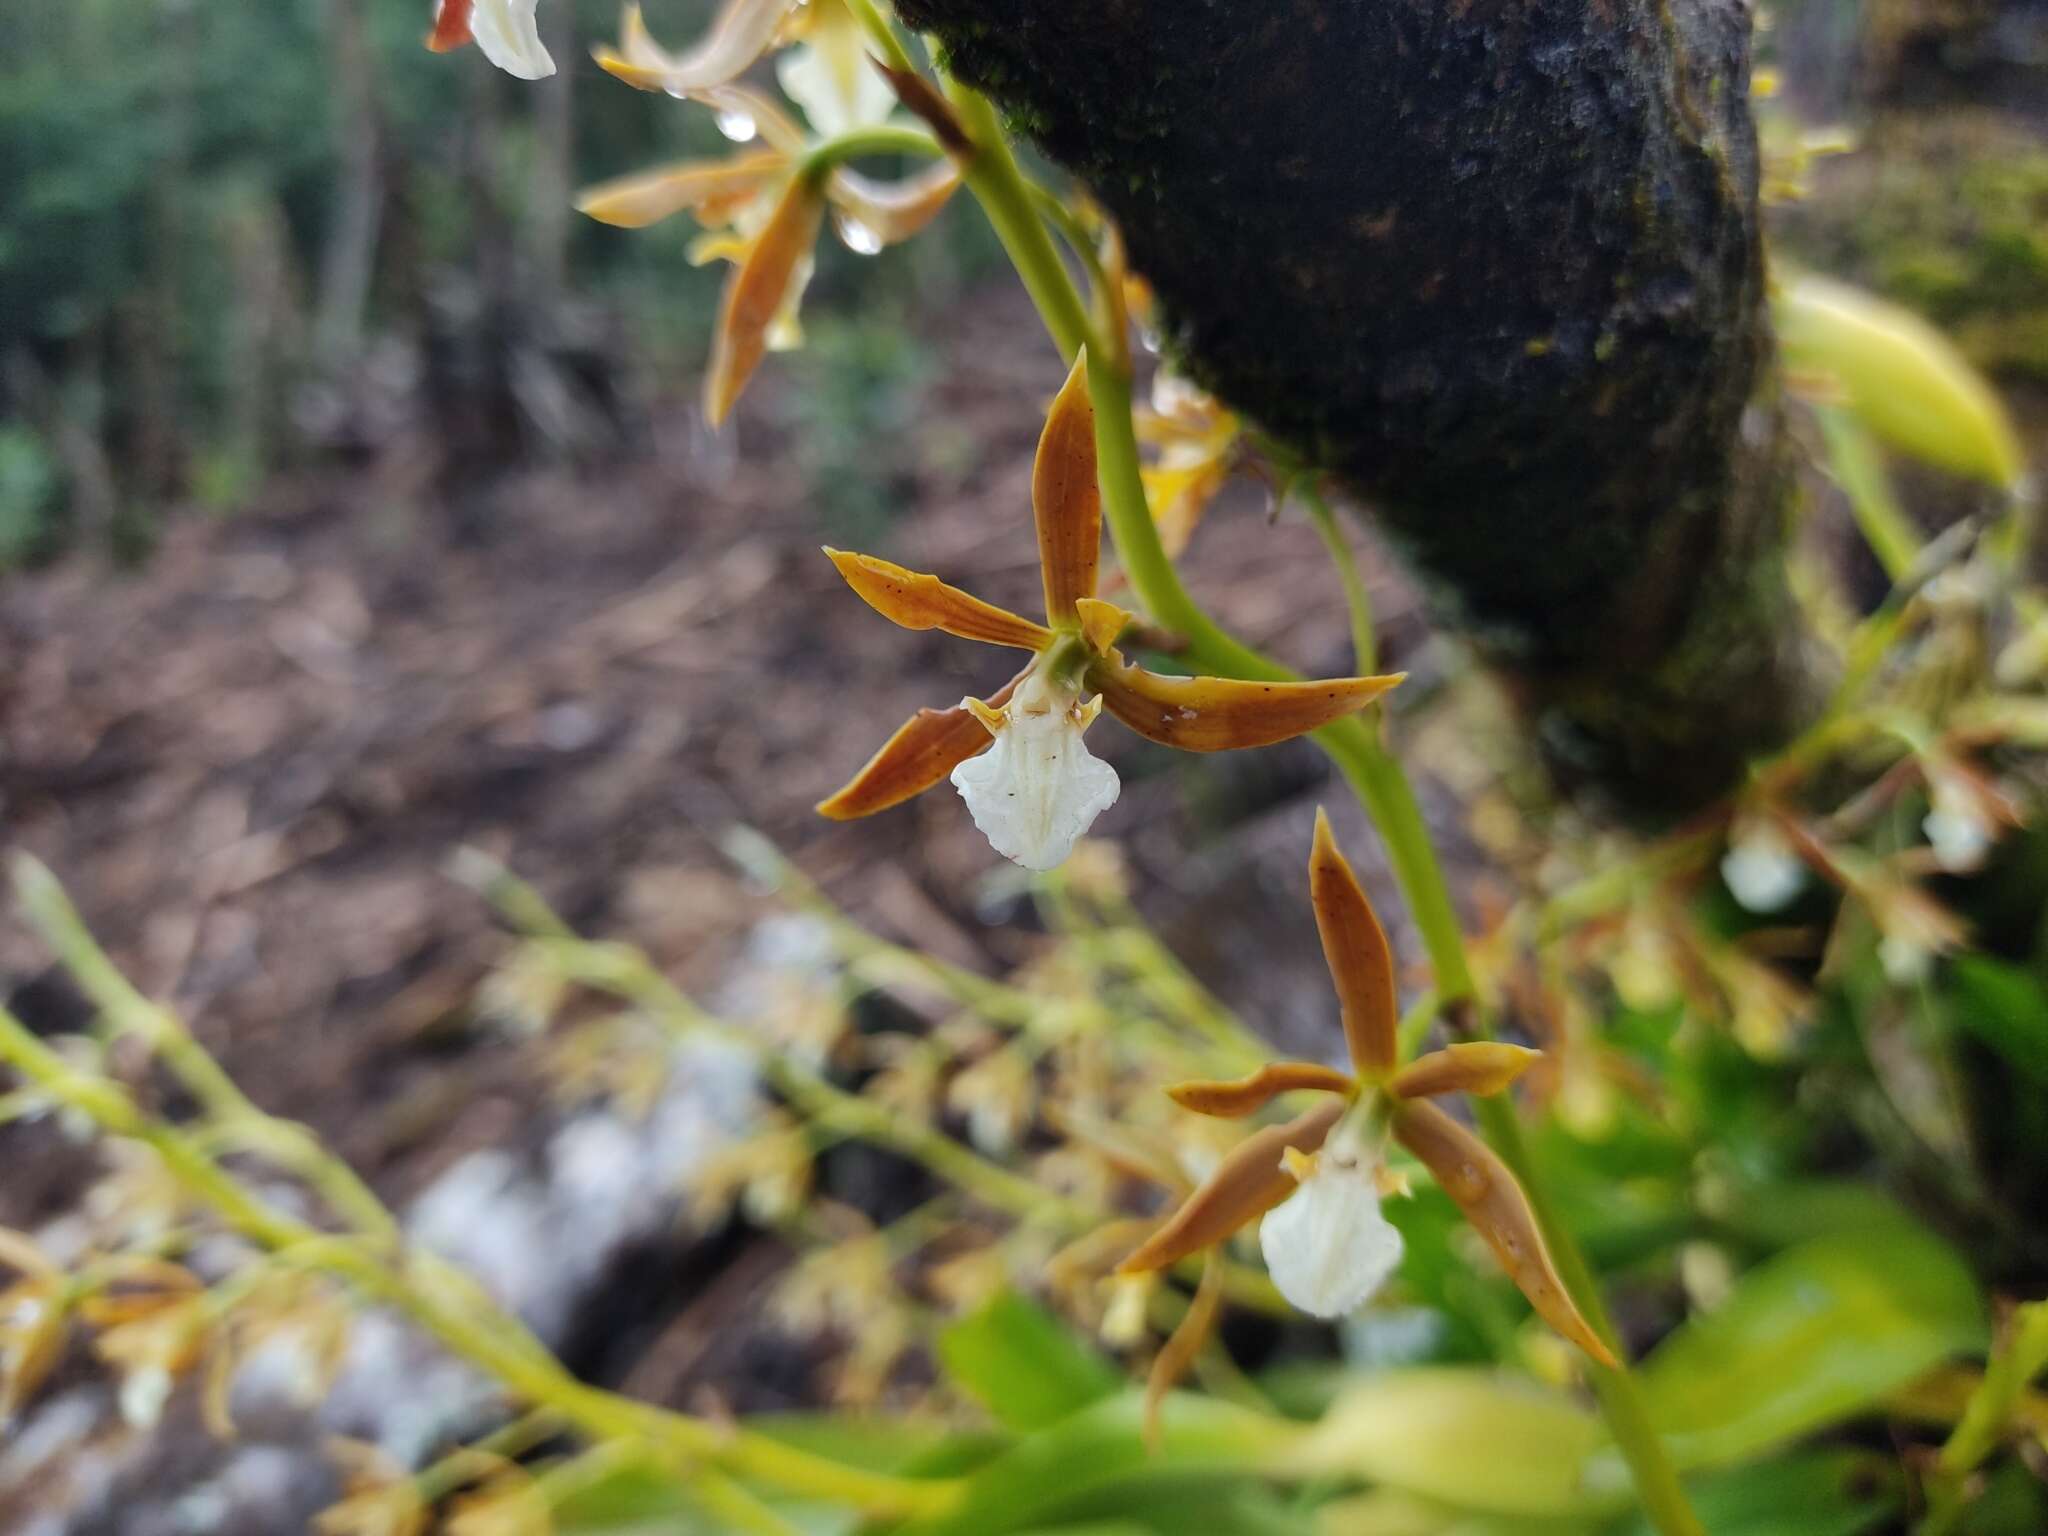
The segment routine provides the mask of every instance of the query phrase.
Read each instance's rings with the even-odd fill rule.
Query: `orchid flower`
[[[802,343],[797,311],[814,267],[814,246],[828,208],[842,242],[865,255],[917,235],[937,215],[960,183],[961,168],[948,158],[899,181],[878,181],[841,166],[815,175],[801,163],[809,142],[802,128],[772,100],[744,85],[707,87],[704,96],[724,113],[744,120],[763,142],[721,161],[688,161],[639,172],[591,187],[576,197],[577,210],[615,227],[641,228],[688,210],[708,232],[689,248],[692,262],[726,259],[735,265],[723,295],[705,387],[705,413],[713,426],[721,425],[766,352],[790,350]],[[627,7],[618,57],[645,59],[653,46],[640,23],[637,7]]]
[[[557,68],[538,34],[537,0],[438,0],[433,26],[426,43],[430,50],[443,53],[474,41],[490,63],[518,78],[533,81],[553,75]]]
[[[1184,551],[1209,503],[1226,483],[1239,455],[1241,425],[1237,416],[1213,397],[1164,366],[1153,380],[1150,409],[1137,413],[1135,424],[1139,439],[1154,448],[1153,458],[1140,470],[1164,549],[1174,558]]]
[[[828,818],[852,819],[898,805],[949,776],[995,850],[1030,869],[1054,868],[1116,796],[1115,773],[1088,752],[1083,735],[1103,709],[1149,740],[1195,752],[1261,746],[1292,738],[1364,707],[1401,681],[1402,674],[1305,682],[1264,682],[1158,675],[1127,662],[1114,645],[1133,615],[1096,596],[1101,536],[1095,441],[1084,355],[1075,364],[1052,406],[1035,458],[1032,490],[1047,618],[1041,624],[880,558],[826,549],[840,573],[866,602],[904,628],[939,629],[962,638],[1028,651],[1033,659],[1005,688],[986,700],[970,698],[950,710],[922,710],[895,733],[846,786],[817,807]]]
[[[1322,1103],[1289,1121],[1254,1132],[1118,1267],[1121,1275],[1153,1272],[1220,1243],[1253,1220],[1261,1220],[1261,1247],[1274,1283],[1292,1304],[1316,1316],[1338,1317],[1365,1303],[1389,1278],[1402,1258],[1401,1236],[1384,1217],[1380,1202],[1403,1187],[1384,1155],[1389,1136],[1425,1164],[1547,1324],[1603,1364],[1614,1364],[1612,1351],[1578,1311],[1558,1275],[1530,1206],[1511,1171],[1483,1142],[1429,1100],[1449,1093],[1495,1094],[1504,1090],[1542,1054],[1503,1042],[1454,1044],[1400,1065],[1391,951],[1372,907],[1319,810],[1310,865],[1311,896],[1324,953],[1338,996],[1352,1072],[1298,1060],[1272,1063],[1240,1081],[1180,1083],[1167,1091],[1184,1109],[1225,1119],[1252,1115],[1283,1093],[1306,1091],[1328,1095]]]

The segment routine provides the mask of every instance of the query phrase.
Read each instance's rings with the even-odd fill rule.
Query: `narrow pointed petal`
[[[1224,1267],[1220,1255],[1213,1251],[1206,1254],[1198,1286],[1188,1309],[1155,1358],[1147,1382],[1144,1403],[1143,1431],[1148,1451],[1157,1454],[1161,1432],[1160,1416],[1165,1396],[1184,1373],[1213,1331],[1220,1311],[1223,1294]]]
[[[1309,867],[1311,898],[1326,963],[1339,998],[1343,1027],[1351,1058],[1361,1076],[1376,1080],[1392,1069],[1396,1054],[1397,1007],[1392,957],[1387,938],[1360,883],[1335,842],[1326,815],[1319,806]]]
[[[974,710],[965,703],[950,709],[922,709],[894,733],[847,785],[816,806],[817,813],[834,820],[853,820],[896,806],[946,779],[955,766],[990,747],[992,736]],[[1006,703],[1029,669],[1025,669],[985,702],[997,708]]]
[[[682,55],[668,55],[648,38],[636,5],[628,8],[619,50],[600,48],[594,52],[595,61],[608,72],[639,89],[681,95],[693,94],[734,81],[766,51],[791,7],[791,0],[727,0],[701,43]]]
[[[802,266],[812,252],[822,218],[823,201],[814,183],[796,176],[726,284],[705,385],[705,414],[714,427],[721,425],[767,350],[769,333]]]
[[[683,162],[604,181],[577,194],[574,208],[601,223],[624,228],[642,228],[685,210],[699,210],[754,193],[785,167],[785,157],[773,151],[762,151],[722,161]]]
[[[1191,1081],[1169,1086],[1165,1091],[1178,1105],[1193,1112],[1220,1118],[1240,1118],[1256,1112],[1280,1093],[1301,1090],[1319,1091],[1349,1095],[1356,1086],[1353,1077],[1321,1064],[1292,1061],[1268,1064],[1250,1075],[1234,1081]]]
[[[1152,673],[1126,662],[1118,652],[1097,659],[1085,674],[1089,685],[1104,697],[1107,708],[1128,727],[1151,740],[1183,750],[1205,752],[1262,746],[1299,736],[1363,708],[1403,680],[1405,674],[1299,682],[1258,682],[1208,677],[1175,677]]]
[[[1092,402],[1088,391],[1085,348],[1076,360],[1047,417],[1034,462],[1032,494],[1049,622],[1056,624],[1073,622],[1077,600],[1094,596],[1096,589],[1101,536],[1101,517]]]
[[[1543,1056],[1541,1051],[1502,1042],[1465,1042],[1423,1055],[1396,1074],[1389,1087],[1400,1098],[1418,1098],[1454,1093],[1488,1096],[1502,1092]]]
[[[434,52],[448,52],[472,42],[470,19],[473,0],[440,0],[435,11],[432,29],[426,40],[427,49]]]
[[[886,247],[904,242],[923,230],[948,202],[961,181],[961,167],[950,161],[940,161],[909,177],[885,182],[848,170],[837,171],[828,183],[828,197],[839,210]]]
[[[1318,1149],[1347,1106],[1342,1099],[1333,1099],[1282,1125],[1266,1127],[1254,1133],[1232,1151],[1163,1226],[1118,1265],[1118,1273],[1137,1273],[1163,1268],[1192,1253],[1217,1244],[1288,1197],[1297,1187],[1294,1179],[1281,1165],[1282,1153],[1289,1148],[1304,1152]]]
[[[1052,638],[1050,631],[1028,619],[974,597],[932,575],[914,572],[881,558],[825,548],[826,553],[855,592],[879,612],[902,627],[915,630],[938,629],[961,638],[1034,651],[1042,649]]]
[[[1528,1202],[1510,1170],[1483,1142],[1441,1110],[1426,1102],[1409,1102],[1397,1108],[1392,1124],[1395,1138],[1428,1167],[1445,1193],[1461,1208],[1467,1221],[1484,1237],[1502,1265],[1545,1322],[1600,1363],[1614,1368],[1618,1363],[1612,1349],[1595,1332],[1573,1302],[1555,1268]]]

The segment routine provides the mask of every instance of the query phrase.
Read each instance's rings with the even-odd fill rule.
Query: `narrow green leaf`
[[[1140,1394],[1127,1392],[1071,1414],[1000,1455],[969,1480],[960,1504],[946,1514],[901,1527],[896,1536],[998,1536],[1042,1526],[1049,1517],[1096,1518],[1123,1513],[1088,1497],[1131,1477],[1173,1473],[1183,1477],[1265,1472],[1274,1468],[1285,1449],[1304,1432],[1298,1426],[1206,1397],[1181,1394],[1169,1395],[1162,1418],[1163,1431],[1157,1456],[1148,1453],[1142,1432],[1143,1410]]]
[[[1835,1233],[1786,1250],[1746,1273],[1720,1308],[1680,1326],[1646,1361],[1639,1375],[1651,1414],[1681,1466],[1697,1467],[1739,1460],[1869,1408],[1886,1394],[1955,1354],[1984,1348],[1985,1326],[1981,1297],[1969,1268],[1950,1246],[1916,1226],[1889,1224],[1864,1231]]]
[[[1124,1383],[1110,1364],[1039,1307],[1015,1293],[1005,1292],[943,1331],[937,1342],[938,1356],[949,1375],[1003,1425],[1018,1432],[1038,1430],[1117,1392]]]

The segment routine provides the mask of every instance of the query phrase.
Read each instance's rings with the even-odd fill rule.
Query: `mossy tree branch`
[[[985,0],[900,0],[905,21],[937,34],[958,77],[989,92],[1032,139],[1078,174],[1120,221],[1132,258],[1160,296],[1171,347],[1198,380],[1362,493],[1439,592],[1445,612],[1518,680],[1554,759],[1639,808],[1682,810],[1730,786],[1747,756],[1785,737],[1812,708],[1815,692],[1781,562],[1791,479],[1770,372],[1756,197],[1757,153],[1747,105],[1749,9],[1741,0],[1600,0],[1560,7],[1515,0],[1287,0],[1277,5],[1240,0],[1038,0],[1023,9]]]

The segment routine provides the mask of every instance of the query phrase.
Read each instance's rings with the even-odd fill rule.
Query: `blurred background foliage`
[[[520,458],[588,459],[646,436],[650,396],[699,370],[722,272],[691,267],[681,221],[630,236],[574,215],[568,201],[577,187],[661,160],[715,156],[730,148],[708,118],[605,79],[586,56],[619,22],[611,0],[580,0],[544,8],[562,73],[528,89],[475,58],[439,59],[420,46],[428,20],[416,0],[289,0],[276,5],[168,0],[21,0],[0,17],[0,417],[0,562],[35,561],[77,541],[136,557],[167,509],[233,510],[271,474],[317,461],[360,462],[410,430],[433,443],[448,483],[486,478]],[[918,372],[912,335],[876,318],[841,323],[840,312],[943,299],[988,267],[998,250],[975,221],[948,217],[941,234],[892,262],[869,262],[832,243],[816,288],[819,341],[803,363],[809,388],[795,410],[816,482],[844,500],[850,527],[872,522],[887,484],[851,484],[843,470],[854,439],[897,418]],[[681,0],[649,8],[664,36],[700,31],[713,7]]]

